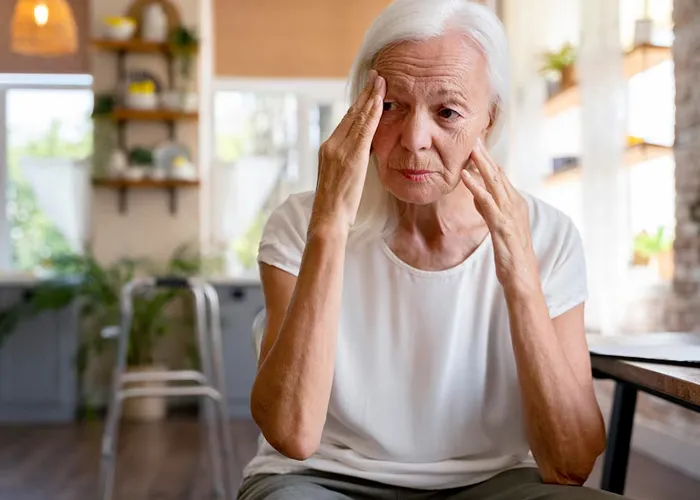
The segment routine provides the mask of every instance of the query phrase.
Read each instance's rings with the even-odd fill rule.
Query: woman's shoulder
[[[305,221],[307,225],[310,218],[315,195],[315,191],[304,191],[306,192],[295,193],[290,195],[272,211],[270,217],[281,217],[292,220]]]
[[[545,237],[551,237],[577,229],[575,224],[569,215],[545,201],[529,193],[523,191],[519,191],[526,201],[529,208],[530,223],[533,236],[536,234]]]
[[[292,194],[272,211],[264,227],[258,251],[258,261],[275,266],[293,274],[298,274],[313,206],[314,192],[301,192],[303,193]]]
[[[532,242],[536,252],[541,260],[557,259],[560,254],[582,246],[581,238],[579,230],[570,216],[547,202],[531,194],[520,191],[522,195],[528,203],[529,209]]]
[[[545,297],[551,317],[555,317],[580,303],[585,301],[588,295],[585,252],[579,231],[570,216],[550,204],[534,196],[522,193],[530,206],[530,222],[533,247],[537,256]]]
[[[299,236],[305,241],[314,201],[315,192],[308,191],[289,195],[288,197],[271,212],[267,221],[265,231],[269,236],[279,232],[286,233],[291,233]]]

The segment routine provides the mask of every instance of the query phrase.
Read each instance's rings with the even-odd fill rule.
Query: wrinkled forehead
[[[478,44],[462,34],[450,34],[421,41],[406,41],[391,45],[379,53],[375,60],[374,67],[387,82],[389,92],[408,93],[419,95],[430,95],[449,94],[455,92],[465,94],[473,98],[489,98],[490,92],[487,63],[482,51]]]

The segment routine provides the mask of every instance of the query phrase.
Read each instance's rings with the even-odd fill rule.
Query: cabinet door
[[[65,422],[73,419],[76,407],[76,372],[74,360],[77,343],[77,324],[76,309],[72,307],[63,310],[47,312],[19,324],[16,330],[8,337],[0,348],[0,422],[28,423],[33,422]],[[0,290],[0,307],[6,307],[22,298],[24,290],[14,288]]]
[[[250,418],[250,394],[257,368],[257,362],[253,340],[252,327],[254,319],[259,312],[264,309],[264,301],[260,285],[243,285],[241,286],[223,286],[217,287],[221,304],[223,336],[223,361],[225,366],[226,380],[226,390],[228,394],[228,402],[232,418]]]

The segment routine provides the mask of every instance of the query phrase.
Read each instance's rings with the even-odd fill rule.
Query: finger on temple
[[[364,128],[367,126],[374,127],[371,131],[372,137],[377,126],[383,110],[383,100],[386,90],[386,85],[384,79],[378,76],[372,93],[365,103],[362,109],[358,110],[347,137],[351,140],[356,141],[361,134],[364,134]],[[376,118],[376,123],[368,123]],[[378,109],[375,105],[379,104]]]
[[[339,136],[341,140],[346,137],[354,122],[356,117],[366,104],[370,97],[373,95],[375,87],[375,81],[378,76],[376,70],[371,69],[368,73],[367,83],[355,102],[348,111],[343,118],[332,135],[333,136]]]
[[[383,96],[380,94],[375,94],[367,103],[365,107],[367,113],[362,113],[363,120],[357,122],[357,127],[354,131],[358,142],[358,147],[369,151],[381,117],[383,109]]]

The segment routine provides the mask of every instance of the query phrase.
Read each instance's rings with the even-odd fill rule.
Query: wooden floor
[[[0,427],[0,500],[92,500],[96,498],[97,474],[99,466],[99,450],[102,427],[100,423],[54,426],[34,426]],[[180,418],[157,424],[125,425],[122,429],[118,464],[116,500],[200,500],[211,498],[205,456],[201,453],[199,425],[195,419]],[[627,496],[639,500],[699,500],[700,483],[639,455],[632,455],[629,470]],[[235,421],[231,423],[237,460],[234,481],[239,482],[241,468],[255,454],[257,430],[251,421]],[[588,484],[595,486],[599,481],[600,463]]]

